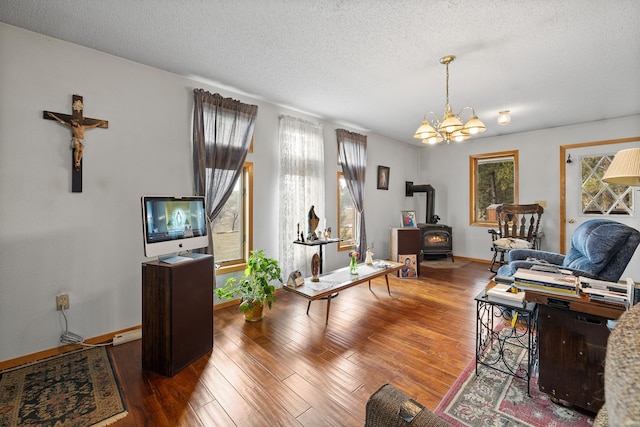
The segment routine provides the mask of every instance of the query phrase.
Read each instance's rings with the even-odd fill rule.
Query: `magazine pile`
[[[519,291],[514,287],[509,285],[497,283],[496,285],[486,291],[487,294],[493,301],[504,304],[512,306],[524,306],[525,291]]]
[[[518,289],[536,291],[565,296],[579,297],[579,287],[578,278],[567,271],[558,270],[557,272],[544,271],[531,269],[518,268],[514,276],[514,284]]]
[[[594,301],[621,306],[629,309],[635,302],[635,284],[633,280],[628,278],[626,284],[622,283],[610,282],[587,278],[583,277],[579,277],[581,291],[589,296],[590,301]]]

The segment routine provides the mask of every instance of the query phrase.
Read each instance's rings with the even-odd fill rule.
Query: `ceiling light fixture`
[[[448,143],[452,140],[459,142],[468,139],[472,136],[486,131],[485,125],[477,117],[472,107],[464,107],[457,115],[453,113],[449,101],[449,64],[457,58],[453,55],[449,55],[441,58],[439,62],[446,66],[446,106],[444,115],[441,121],[433,111],[427,112],[421,125],[414,134],[414,138],[421,139],[424,144],[435,144],[444,141]],[[471,110],[471,118],[463,125],[460,116],[464,110]],[[429,114],[433,117],[428,118]]]
[[[509,109],[504,111],[500,111],[498,115],[497,121],[499,125],[504,126],[510,123],[511,119],[510,113]]]

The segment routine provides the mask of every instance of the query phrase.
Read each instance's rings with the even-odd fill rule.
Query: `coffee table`
[[[388,274],[396,272],[402,268],[404,264],[396,262],[376,260],[372,265],[367,265],[363,263],[358,264],[358,274],[354,275],[350,274],[350,268],[346,267],[329,272],[318,276],[319,282],[312,282],[312,277],[305,278],[303,286],[293,287],[285,285],[283,289],[308,299],[307,316],[312,301],[320,299],[327,299],[326,325],[328,323],[331,300],[336,296],[338,292],[365,282],[369,282],[369,289],[371,289],[371,280],[378,277],[385,276],[388,293],[391,295],[389,285]]]

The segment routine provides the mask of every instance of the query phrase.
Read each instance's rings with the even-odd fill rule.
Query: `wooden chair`
[[[512,249],[530,249],[535,247],[539,231],[540,220],[544,210],[539,204],[526,204],[522,205],[514,204],[501,204],[496,207],[496,213],[498,224],[498,230],[492,229],[487,231],[491,234],[492,240],[492,246],[491,250],[494,252],[489,269],[492,273],[497,273],[496,263],[499,263],[498,267],[505,264],[505,254]]]

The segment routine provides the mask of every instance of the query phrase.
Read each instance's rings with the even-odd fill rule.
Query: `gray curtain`
[[[341,166],[347,187],[352,199],[357,212],[356,236],[357,244],[357,250],[360,254],[360,260],[364,259],[364,253],[367,248],[364,208],[365,180],[367,161],[367,137],[365,136],[342,129],[336,129],[339,154],[339,162]]]
[[[258,106],[245,104],[230,98],[224,98],[218,94],[212,94],[201,89],[194,89],[193,148],[194,182],[196,195],[205,197],[206,208],[209,225],[218,214],[232,193],[235,183],[241,175],[243,167],[253,134],[254,127]],[[207,252],[213,255],[213,237],[209,226],[209,246]]]

